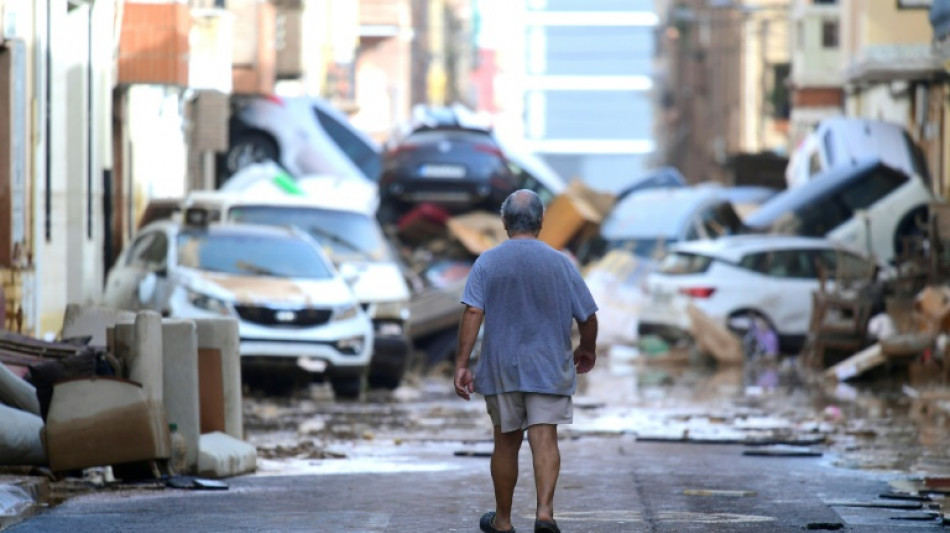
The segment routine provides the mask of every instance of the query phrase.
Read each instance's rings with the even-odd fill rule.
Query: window
[[[788,85],[791,69],[790,63],[780,63],[772,65],[772,78],[771,98],[772,116],[777,119],[786,120],[790,119],[791,101],[791,96]]]
[[[823,168],[821,161],[820,156],[817,151],[813,152],[809,158],[809,162],[808,173],[812,176],[821,172]]]
[[[839,193],[842,202],[851,212],[868,208],[904,184],[907,180],[899,175],[877,169],[871,174],[860,180],[855,181]]]
[[[823,271],[825,276],[830,279],[839,279],[850,280],[869,279],[872,275],[876,267],[873,263],[863,258],[848,252],[837,250],[815,250],[815,260]]]
[[[740,267],[755,271],[770,276],[784,278],[793,278],[812,279],[817,277],[816,272],[809,253],[803,250],[781,250],[747,255],[740,262]]]
[[[839,25],[837,21],[823,21],[821,31],[822,44],[823,48],[838,48],[839,44]]]
[[[127,261],[127,265],[148,270],[158,270],[165,266],[168,249],[168,242],[166,237],[163,233],[157,232],[150,232],[138,238],[133,245]]]
[[[804,236],[822,237],[851,218],[853,214],[836,196],[806,205],[795,214],[798,222],[797,233]]]
[[[825,132],[823,136],[823,144],[825,152],[825,157],[829,167],[834,167],[835,156],[832,135],[830,130]]]
[[[659,266],[659,271],[665,274],[672,275],[696,274],[705,272],[711,264],[713,259],[709,257],[690,253],[676,252],[667,255],[661,262]]]

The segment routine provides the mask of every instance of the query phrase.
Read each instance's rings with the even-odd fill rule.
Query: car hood
[[[194,270],[186,274],[187,286],[196,291],[209,294],[239,304],[266,305],[289,305],[305,307],[327,307],[348,303],[354,300],[352,290],[339,278],[315,279],[301,279],[236,275]]]
[[[397,264],[393,263],[351,263],[359,274],[352,286],[353,291],[360,302],[385,302],[406,301],[410,300],[410,292],[404,277]]]

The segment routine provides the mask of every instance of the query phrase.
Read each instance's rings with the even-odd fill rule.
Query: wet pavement
[[[615,350],[600,358],[597,369],[580,380],[573,425],[561,427],[563,466],[555,512],[565,531],[797,531],[840,527],[847,531],[901,531],[942,528],[935,517],[944,500],[939,492],[927,493],[931,500],[922,502],[882,498],[883,493],[920,491],[918,479],[950,472],[944,427],[939,424],[939,403],[920,403],[927,390],[902,380],[877,380],[856,384],[821,384],[792,359],[758,361],[743,368],[714,368],[696,361],[662,365],[630,350]],[[258,473],[231,479],[226,492],[198,492],[123,485],[76,492],[65,503],[14,527],[10,531],[163,531],[176,528],[199,531],[477,531],[477,517],[493,504],[487,458],[491,450],[491,429],[480,396],[467,403],[453,396],[449,374],[436,369],[424,376],[410,376],[406,385],[391,393],[373,392],[360,402],[335,402],[327,386],[315,386],[284,397],[246,397],[244,414],[248,441],[259,449]],[[516,527],[530,531],[533,494],[529,452],[525,448],[516,502]]]

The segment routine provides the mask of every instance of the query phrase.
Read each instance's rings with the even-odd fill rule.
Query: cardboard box
[[[454,217],[448,220],[446,224],[452,235],[472,254],[479,255],[508,239],[507,233],[499,215],[492,213],[480,211]]]
[[[575,179],[569,185],[567,189],[547,206],[543,226],[539,238],[556,249],[563,249],[576,240],[584,240],[596,235],[602,222],[614,205],[614,197],[609,194],[596,192],[585,185],[579,180]]]

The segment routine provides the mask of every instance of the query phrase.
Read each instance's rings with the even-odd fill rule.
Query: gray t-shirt
[[[573,319],[584,321],[597,311],[597,307],[582,277],[567,257],[540,240],[532,239],[511,239],[480,255],[469,274],[461,303],[483,310],[485,318],[481,352],[474,373],[474,391],[487,395],[518,391],[565,395],[572,395],[576,388],[576,373],[573,362],[573,347],[571,341]]]

